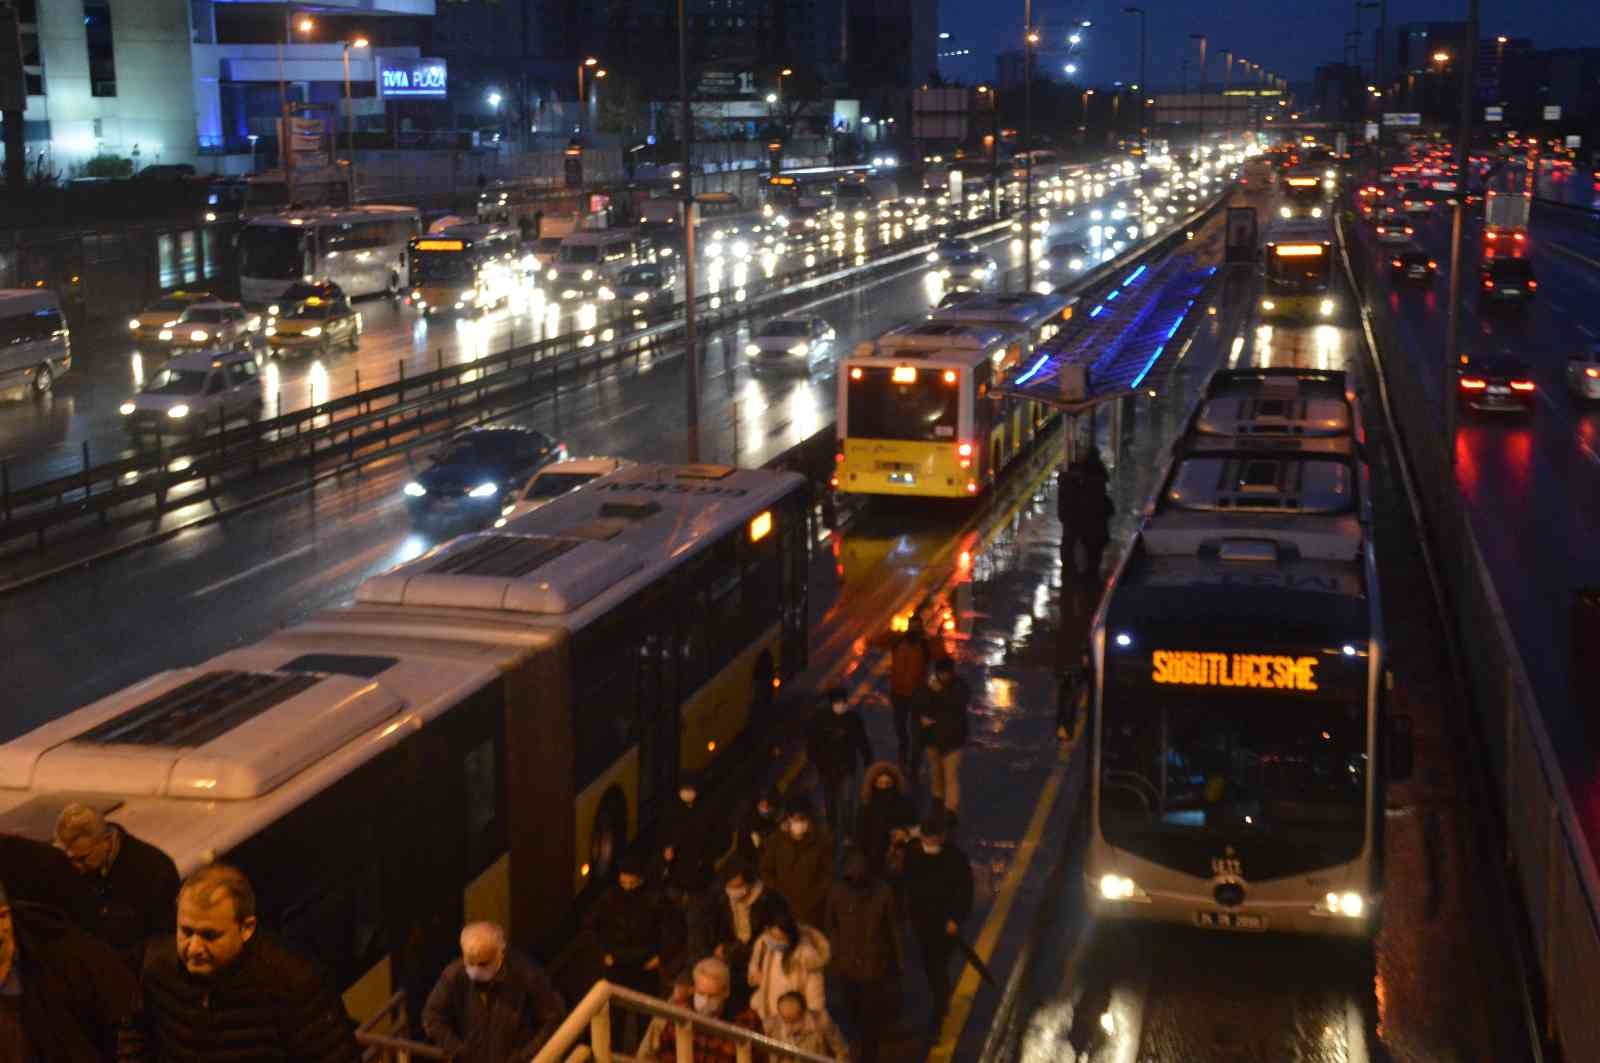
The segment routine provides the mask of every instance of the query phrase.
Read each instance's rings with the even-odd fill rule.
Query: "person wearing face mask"
[[[714,878],[710,823],[697,780],[686,776],[680,783],[676,797],[664,814],[659,834],[659,885],[666,897],[678,909],[691,940],[698,933],[703,914],[703,902]]]
[[[761,867],[762,878],[786,900],[800,921],[812,925],[820,923],[823,908],[836,868],[834,839],[827,827],[816,823],[811,803],[802,797],[791,802],[784,830],[774,837],[763,852]]]
[[[764,1023],[778,1012],[778,1000],[793,990],[802,994],[808,1011],[826,1014],[826,988],[823,973],[831,958],[831,945],[821,931],[786,914],[772,923],[756,941],[749,963],[747,974],[752,989],[751,1004]]]
[[[722,873],[723,889],[712,896],[703,939],[694,943],[695,954],[712,954],[730,965],[734,994],[742,996],[746,990],[745,975],[753,942],[764,932],[777,913],[788,908],[780,898],[766,887],[753,866],[736,855],[725,864]]]
[[[503,929],[495,923],[479,922],[467,925],[460,934],[461,957],[445,968],[425,1007],[422,1024],[429,1040],[445,1052],[453,1063],[520,1063],[536,1054],[565,1018],[565,1005],[541,967],[509,946]]]
[[[255,892],[247,876],[232,866],[213,863],[191,874],[178,889],[175,935],[149,943],[140,980],[141,1006],[119,1033],[118,1063],[165,1063],[177,1060],[248,1060],[254,1063],[355,1063],[360,1057],[352,1024],[338,995],[326,984],[315,966],[257,927]]]
[[[765,1020],[765,1031],[768,1037],[807,1052],[843,1063],[852,1063],[849,1048],[836,1026],[825,1013],[817,1013],[807,1010],[804,995],[797,991],[789,991],[778,999],[777,1013]]]
[[[752,1008],[738,1005],[732,995],[727,963],[714,957],[705,957],[693,967],[691,992],[686,1003],[673,1000],[701,1015],[759,1033],[763,1032],[762,1020]],[[737,1059],[737,1043],[708,1029],[691,1026],[692,1046],[690,1058],[693,1063],[734,1063]],[[676,1028],[675,1023],[662,1023],[646,1043],[648,1054],[659,1063],[678,1063]]]
[[[823,931],[835,950],[830,972],[843,1010],[841,1016],[857,1042],[859,1063],[876,1063],[883,1031],[898,1010],[900,995],[900,976],[904,963],[893,894],[887,884],[870,873],[864,852],[852,847],[845,854],[842,880],[834,884],[830,892]]]
[[[617,880],[596,903],[591,913],[590,924],[601,954],[604,978],[612,982],[655,997],[661,993],[664,964],[680,951],[682,938],[682,919],[676,909],[645,883],[642,862],[630,852],[619,857]],[[636,1040],[638,1014],[619,1008],[612,1015],[625,1017],[619,1047],[630,1051]]]
[[[930,788],[935,801],[949,814],[952,824],[960,805],[960,755],[968,734],[967,714],[971,698],[970,688],[955,671],[954,662],[946,657],[936,662],[918,711],[930,774]]]
[[[971,913],[974,891],[973,875],[967,856],[947,838],[946,817],[936,809],[921,824],[919,841],[907,850],[901,881],[901,891],[908,922],[919,947],[933,1004],[930,1027],[937,1032],[949,1002],[951,957],[960,926]]]
[[[847,691],[841,687],[829,691],[825,703],[813,721],[807,736],[807,753],[821,780],[825,811],[830,830],[840,840],[853,822],[855,811],[853,807],[857,772],[872,762],[873,753],[861,713],[851,708]]]
[[[879,761],[869,767],[864,776],[859,799],[860,807],[856,828],[856,842],[864,855],[868,869],[875,875],[882,876],[887,872],[892,839],[897,831],[908,832],[917,822],[916,808],[909,794],[905,776],[896,765],[888,761]]]
[[[764,790],[742,818],[736,828],[733,847],[736,855],[752,865],[759,863],[762,848],[779,829],[781,818],[782,800],[777,790],[770,787]]]

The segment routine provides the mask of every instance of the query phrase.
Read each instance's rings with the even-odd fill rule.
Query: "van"
[[[623,270],[632,265],[653,260],[643,249],[647,244],[634,229],[610,229],[606,230],[585,230],[573,233],[562,240],[555,265],[546,275],[550,287],[546,296],[563,300],[586,298],[597,295],[603,299],[608,299]]]
[[[0,390],[8,394],[25,391],[36,397],[43,397],[50,392],[56,378],[71,368],[70,334],[55,293],[42,289],[0,290]]]

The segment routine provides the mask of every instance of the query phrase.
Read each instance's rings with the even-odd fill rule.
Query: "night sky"
[[[1209,83],[1221,85],[1223,48],[1257,62],[1294,82],[1309,80],[1316,65],[1341,59],[1345,33],[1354,28],[1354,3],[1325,0],[1211,0],[1176,4],[1167,0],[1144,0],[1148,21],[1148,77],[1154,88],[1178,88],[1182,58],[1190,58],[1189,80],[1192,88],[1198,71],[1198,43],[1189,39],[1191,32],[1208,34]],[[1122,13],[1129,0],[1034,0],[1034,16],[1043,36],[1035,70],[1061,76],[1061,66],[1070,60],[1079,66],[1075,80],[1091,86],[1138,80],[1138,17]],[[939,50],[971,49],[971,56],[940,60],[943,76],[973,83],[995,78],[995,54],[1020,45],[1024,15],[1023,0],[1002,0],[1002,6],[982,0],[940,0],[940,29],[951,34]],[[1600,46],[1600,25],[1592,3],[1563,0],[1481,0],[1481,36],[1531,37],[1538,48]],[[1389,23],[1464,19],[1467,0],[1389,0]],[[1378,10],[1362,11],[1363,60],[1370,63]],[[1072,56],[1066,55],[1066,35],[1084,18],[1094,23]],[[1000,14],[1004,4],[1016,8],[1008,25]]]

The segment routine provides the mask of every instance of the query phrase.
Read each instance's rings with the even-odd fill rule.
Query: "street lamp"
[[[350,52],[352,48],[365,51],[369,46],[369,40],[361,35],[343,43],[342,53],[345,95],[347,158],[350,169],[352,188],[354,184],[354,150],[353,127],[354,123],[350,67]]]
[[[582,125],[583,112],[587,104],[585,92],[585,77],[586,69],[596,67],[600,61],[594,57],[587,57],[577,67],[578,101],[578,119],[575,125],[575,131],[581,131]]]
[[[486,101],[492,109],[498,109],[503,99],[502,94],[496,90],[491,90],[486,95]]]
[[[1444,50],[1438,50],[1433,53],[1431,57],[1434,62],[1443,65],[1447,64],[1450,60],[1451,56],[1449,52]]]
[[[1199,131],[1198,136],[1202,145],[1205,137],[1205,93],[1207,50],[1208,39],[1206,34],[1200,33],[1190,33],[1190,39],[1199,41],[1199,74],[1198,93],[1201,98],[1199,105],[1200,109]]]
[[[781,97],[783,93],[783,80],[787,77],[792,76],[794,72],[792,68],[784,67],[779,71],[778,78],[778,95]]]
[[[309,34],[315,25],[314,19],[304,15],[296,21],[290,11],[285,12],[283,39],[277,44],[278,77],[280,96],[279,163],[284,173],[287,199],[290,204],[294,202],[293,191],[292,157],[293,140],[290,129],[290,114],[287,96],[285,69],[285,49],[291,41],[293,32],[297,30],[303,34]]]
[[[1077,65],[1073,63],[1067,63],[1064,67],[1064,72],[1068,75],[1075,75],[1078,69]]]
[[[1078,33],[1074,33],[1068,36],[1068,43],[1075,46],[1081,43],[1082,39],[1082,35]]]
[[[1032,23],[1032,0],[1024,0],[1024,22],[1025,38],[1024,61],[1024,116],[1022,140],[1025,160],[1024,194],[1023,257],[1023,291],[1031,291],[1033,286],[1031,253],[1033,233],[1032,196],[1031,95],[1031,88],[1034,48],[1041,38]]]
[[[777,93],[770,93],[764,98],[769,105],[773,105],[777,104],[779,97]]]
[[[1140,19],[1140,87],[1146,83],[1147,39],[1147,13],[1142,7],[1128,6],[1124,8],[1125,13],[1138,15]],[[1146,119],[1146,99],[1142,94],[1139,114],[1141,167],[1147,164]]]

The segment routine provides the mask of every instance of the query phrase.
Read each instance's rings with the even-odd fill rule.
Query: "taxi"
[[[174,327],[160,330],[159,337],[174,350],[188,350],[231,349],[254,346],[260,342],[263,328],[262,316],[250,312],[239,303],[219,300],[192,303],[183,313]]]
[[[340,344],[356,351],[362,330],[361,315],[353,309],[347,299],[311,296],[266,328],[267,342],[272,353],[279,354],[309,351],[325,356]]]
[[[161,297],[141,311],[128,322],[136,347],[141,351],[169,350],[174,332],[184,311],[196,304],[214,301],[216,297],[208,291],[190,291],[178,290]]]

